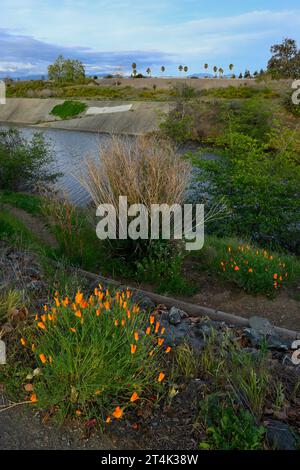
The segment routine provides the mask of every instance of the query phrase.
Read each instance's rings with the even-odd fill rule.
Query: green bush
[[[183,278],[182,268],[184,255],[176,245],[169,242],[160,240],[152,243],[148,249],[147,255],[140,261],[136,263],[137,267],[136,275],[139,282],[149,282],[154,284],[159,292],[164,293],[191,294],[194,290],[192,286]]]
[[[292,94],[290,93],[288,93],[285,97],[283,101],[283,104],[286,110],[292,114],[297,117],[300,117],[300,105],[294,104],[292,100]]]
[[[66,119],[71,118],[77,116],[85,111],[87,107],[87,105],[88,104],[77,101],[66,101],[63,103],[55,106],[52,110],[50,114],[61,118],[62,119]]]
[[[23,138],[20,131],[14,127],[8,130],[0,130],[0,189],[19,190],[22,188],[31,188],[41,183],[53,183],[59,175],[52,172],[50,168],[53,158],[50,148],[44,138],[42,133],[36,132],[30,140]]]
[[[251,137],[234,131],[223,137],[220,141],[225,147],[221,158],[214,161],[208,161],[192,156],[193,163],[201,169],[199,181],[209,182],[209,190],[212,196],[212,203],[218,203],[223,197],[232,215],[222,221],[210,224],[209,230],[223,236],[240,235],[266,244],[271,247],[282,246],[297,253],[300,249],[299,242],[299,234],[295,225],[299,218],[300,202],[300,168],[297,162],[297,156],[289,147],[288,141],[284,148],[273,150],[266,144],[261,143]]]
[[[245,86],[233,87],[235,86],[231,86],[224,88],[215,88],[204,91],[204,94],[218,98],[231,99],[246,98],[251,98],[255,96],[261,96],[265,98],[274,98],[278,96],[278,94],[272,90],[268,88],[262,88],[264,89],[253,87]]]
[[[54,306],[44,307],[44,312],[36,317],[36,323],[31,333],[22,342],[27,351],[33,351],[35,361],[34,368],[38,367],[41,374],[28,376],[34,390],[30,397],[32,402],[37,402],[39,407],[54,410],[61,417],[79,415],[98,419],[102,426],[106,419],[120,419],[124,411],[156,393],[161,389],[164,375],[160,368],[160,357],[164,352],[163,340],[159,334],[154,333],[153,317],[148,318],[131,300],[131,294],[128,290],[123,293],[118,292],[114,295],[99,286],[92,296],[85,299],[79,290],[74,299],[62,298],[56,293]]]

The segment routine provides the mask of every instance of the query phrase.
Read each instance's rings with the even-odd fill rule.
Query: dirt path
[[[41,415],[29,408],[31,405],[24,404],[7,410],[0,409],[0,450],[44,450],[48,449],[63,450],[91,449],[96,450],[110,450],[116,448],[112,442],[104,435],[93,435],[88,439],[84,439],[80,430],[73,426],[68,426],[58,427],[58,425],[43,423]],[[0,397],[0,404],[2,405],[4,399]]]
[[[49,231],[49,230],[44,222],[41,218],[37,216],[33,216],[22,209],[13,206],[9,204],[3,204],[2,206],[10,212],[14,216],[22,222],[40,241],[54,249],[58,247],[57,242],[55,238]]]

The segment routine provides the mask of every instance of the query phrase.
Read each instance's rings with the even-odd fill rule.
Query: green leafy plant
[[[61,118],[62,119],[68,119],[77,116],[85,111],[87,107],[87,104],[82,102],[76,101],[65,101],[64,103],[54,106],[50,114]]]
[[[207,413],[206,420],[207,424],[206,433],[206,440],[200,443],[199,447],[204,450],[208,449],[217,450],[257,450],[263,448],[263,441],[265,430],[262,426],[257,426],[253,417],[249,411],[241,409],[230,404],[216,403],[211,400],[208,403],[206,413]]]

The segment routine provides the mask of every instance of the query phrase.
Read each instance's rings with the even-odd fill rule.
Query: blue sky
[[[236,74],[248,67],[253,71],[265,66],[270,55],[269,50],[271,45],[280,41],[287,36],[295,38],[300,46],[300,0],[288,0],[284,2],[277,0],[254,0],[246,2],[234,0],[211,1],[205,0],[61,0],[0,0],[0,75],[20,76],[45,73],[48,65],[61,53],[68,57],[77,58],[84,62],[89,73],[110,72],[121,66],[125,72],[130,70],[131,63],[135,61],[142,73],[149,65],[153,72],[158,74],[161,65],[165,65],[167,75],[177,74],[178,64],[188,65],[190,73],[203,73],[203,65],[206,61],[212,67],[216,65],[227,70],[230,62],[234,63]]]

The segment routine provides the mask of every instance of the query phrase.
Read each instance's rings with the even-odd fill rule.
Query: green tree
[[[300,75],[300,50],[298,50],[296,41],[293,39],[285,38],[281,44],[276,44],[271,47],[271,53],[273,54],[268,63],[267,69],[271,74],[273,78],[298,78]]]
[[[232,72],[234,68],[234,66],[231,62],[229,65],[229,69],[231,73]]]
[[[146,72],[150,77],[151,75],[151,69],[148,67],[146,71]]]
[[[161,66],[161,72],[164,73],[165,71],[165,66]]]
[[[188,66],[184,66],[184,68],[183,69],[186,74],[187,74],[188,70]]]
[[[213,70],[215,74],[215,79],[217,76],[217,74],[218,68],[219,67],[215,66],[214,65]]]
[[[224,72],[223,68],[221,66],[219,69],[220,78],[223,76]]]
[[[179,72],[182,72],[183,70],[183,66],[181,65],[180,64],[178,68]]]
[[[48,75],[49,79],[58,82],[82,82],[85,78],[85,69],[83,63],[78,60],[66,59],[61,55],[60,55],[53,64],[48,66]]]

